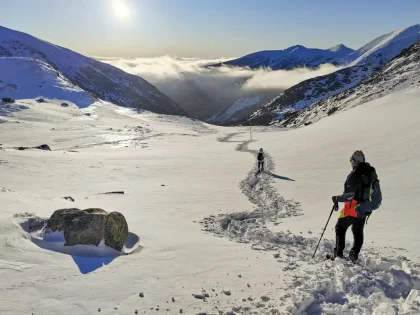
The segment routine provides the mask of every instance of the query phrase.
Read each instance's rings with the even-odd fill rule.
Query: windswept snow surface
[[[264,127],[253,129],[253,142],[249,141],[248,129],[215,127],[185,118],[139,112],[102,102],[81,110],[73,104],[62,108],[57,101],[40,104],[30,99],[16,102],[27,109],[1,116],[0,177],[0,314],[133,314],[137,311],[141,314],[200,314],[376,314],[419,314],[420,301],[416,290],[420,290],[420,241],[418,237],[419,171],[420,166],[419,89],[410,87],[399,92],[327,118],[309,127],[287,131]],[[377,169],[384,195],[383,205],[368,221],[360,265],[323,260],[325,254],[331,252],[334,244],[334,213],[315,260],[311,256],[331,209],[331,196],[341,193],[344,181],[350,169],[348,157],[356,149],[363,149],[368,159]],[[127,220],[130,232],[138,237],[137,249],[127,255],[114,255],[102,247],[84,246],[63,251],[61,235],[41,236],[25,230],[25,220],[35,215],[47,219],[57,208],[84,208],[95,207],[123,213]],[[262,146],[267,154],[266,173],[256,175],[255,152]],[[47,143],[53,151],[15,150],[20,146],[31,147]],[[123,189],[125,195],[105,195],[101,193]],[[76,202],[65,200],[63,196],[72,196]]]

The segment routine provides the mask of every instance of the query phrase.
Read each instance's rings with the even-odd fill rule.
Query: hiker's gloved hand
[[[338,203],[338,196],[334,196],[333,195],[332,200],[334,204]]]

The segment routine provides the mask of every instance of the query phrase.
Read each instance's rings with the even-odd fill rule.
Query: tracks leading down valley
[[[333,251],[335,241],[326,239],[321,244],[318,255],[314,260],[311,257],[318,238],[292,234],[286,226],[282,229],[282,219],[303,215],[300,203],[293,200],[287,200],[278,193],[273,185],[274,159],[265,151],[266,171],[258,175],[256,162],[239,185],[242,192],[256,208],[256,209],[209,216],[201,221],[204,231],[242,243],[250,244],[252,249],[262,252],[273,251],[273,256],[280,265],[284,274],[284,279],[266,295],[271,296],[271,309],[251,302],[245,302],[233,308],[241,310],[240,314],[304,314],[308,315],[329,314],[397,314],[407,307],[403,304],[412,289],[420,290],[420,264],[413,262],[389,249],[366,246],[362,249],[361,265],[352,265],[345,261],[325,261],[324,256]],[[216,139],[221,142],[236,143],[236,151],[253,154],[256,158],[257,151],[249,149],[250,141],[236,141],[232,139],[242,133],[232,133]],[[410,311],[403,314],[417,314]]]

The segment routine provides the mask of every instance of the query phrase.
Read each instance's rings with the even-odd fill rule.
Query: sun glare
[[[129,13],[130,13],[129,8],[125,0],[114,0],[113,3],[114,12],[117,16],[121,18],[125,18],[128,17]]]

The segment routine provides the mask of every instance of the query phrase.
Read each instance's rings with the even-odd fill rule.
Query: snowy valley
[[[409,33],[404,39],[396,39],[404,30],[376,40],[369,46],[354,52],[340,46],[329,51],[337,53],[336,60],[342,60],[341,50],[352,55],[350,65],[330,75],[310,79],[288,89],[260,111],[249,113],[263,100],[258,96],[241,97],[226,108],[219,108],[210,121],[243,120],[248,114],[261,124],[270,124],[273,117],[284,116],[274,126],[252,126],[252,141],[249,127],[223,127],[184,117],[185,109],[142,78],[106,64],[23,34],[0,27],[0,100],[0,149],[0,314],[83,314],[302,315],[334,314],[355,315],[420,315],[420,239],[418,235],[420,113],[419,43]],[[312,256],[332,207],[331,196],[340,194],[351,167],[349,157],[355,149],[363,149],[369,162],[377,169],[384,196],[382,207],[374,212],[365,228],[365,242],[358,265],[345,260],[324,260],[335,246],[334,225],[338,214],[334,212],[316,256]],[[44,225],[55,210],[71,208],[120,212],[127,220],[129,233],[122,252],[115,251],[104,244],[64,246],[63,234],[52,233]],[[256,155],[260,147],[266,152],[266,171],[257,175]],[[379,54],[386,60],[382,66],[364,61]],[[351,246],[351,231],[347,235],[347,251]],[[403,44],[395,49],[394,41]]]

